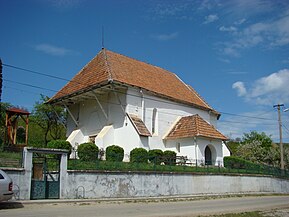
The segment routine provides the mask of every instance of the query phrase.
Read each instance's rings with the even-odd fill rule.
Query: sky
[[[0,0],[0,19],[1,23],[0,38],[0,57],[3,63],[3,86],[2,101],[32,111],[41,94],[51,97],[69,80],[101,50],[102,46],[110,50],[166,69],[176,74],[186,83],[192,86],[205,100],[211,106],[221,114],[217,127],[224,135],[234,139],[252,131],[264,132],[272,138],[275,142],[279,142],[278,113],[274,105],[284,104],[281,110],[283,142],[289,142],[289,112],[283,112],[289,105],[289,0],[202,0],[104,0]],[[57,79],[52,77],[59,77],[64,79]]]

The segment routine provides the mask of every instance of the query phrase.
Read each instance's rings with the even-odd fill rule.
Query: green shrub
[[[163,152],[163,158],[165,165],[176,165],[176,153],[173,151],[167,150]]]
[[[225,168],[236,169],[250,169],[259,166],[251,162],[241,158],[233,156],[227,156],[229,157],[224,157],[223,162],[224,160],[224,166]],[[257,167],[256,169],[258,169]]]
[[[111,161],[122,162],[124,157],[124,149],[122,147],[115,145],[113,145],[106,148],[106,159],[107,161]]]
[[[79,159],[83,161],[91,161],[98,160],[98,157],[99,149],[94,143],[90,142],[86,143],[83,143],[79,145],[77,150]]]
[[[149,160],[150,162],[155,164],[158,165],[162,163],[163,161],[163,151],[159,149],[152,149],[154,150],[149,150],[148,155]]]
[[[72,147],[70,143],[71,142],[69,142],[65,140],[51,140],[51,141],[47,143],[47,148],[58,149],[65,149],[69,151],[68,156],[71,154]]]
[[[147,163],[148,161],[148,151],[146,149],[142,148],[137,148],[133,149],[130,153],[130,162],[143,163]]]

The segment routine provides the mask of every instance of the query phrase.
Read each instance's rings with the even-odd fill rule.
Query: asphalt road
[[[249,196],[247,197],[240,197],[187,201],[163,202],[138,202],[134,203],[122,202],[92,202],[70,203],[30,204],[25,204],[22,206],[20,202],[18,208],[5,207],[5,204],[0,204],[0,217],[11,217],[15,216],[28,217],[85,217],[140,217],[183,216],[192,216],[227,213],[234,213],[250,211],[261,211],[284,207],[289,207],[289,196]]]

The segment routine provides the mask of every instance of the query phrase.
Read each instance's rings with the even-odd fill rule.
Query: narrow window
[[[179,154],[180,152],[180,143],[176,143],[176,149]]]
[[[157,109],[155,108],[153,109],[152,120],[152,134],[155,134],[156,132],[156,123]]]

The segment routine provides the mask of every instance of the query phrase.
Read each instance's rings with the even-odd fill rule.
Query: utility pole
[[[282,135],[282,123],[281,118],[280,107],[284,106],[284,104],[278,104],[273,106],[275,109],[277,106],[278,114],[278,118],[279,128],[280,144],[280,150],[281,160],[280,158],[281,164],[281,169],[283,174],[284,168],[284,152],[283,148]]]

